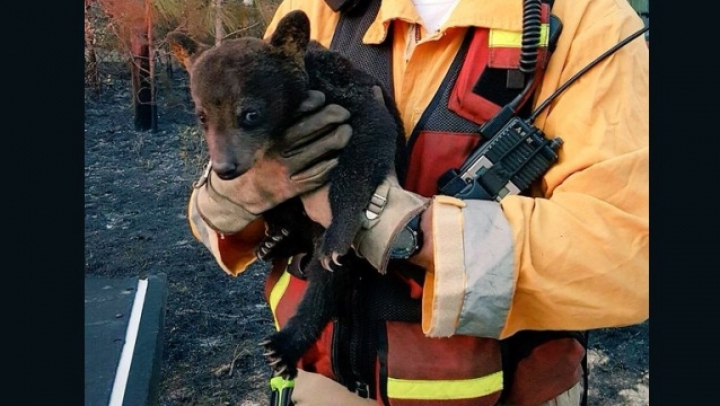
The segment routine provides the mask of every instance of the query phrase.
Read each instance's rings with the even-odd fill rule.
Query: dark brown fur
[[[296,363],[336,312],[353,279],[353,262],[359,260],[352,254],[341,258],[342,266],[333,266],[333,272],[326,272],[321,263],[335,255],[346,255],[361,224],[362,214],[378,184],[395,168],[402,180],[404,168],[404,133],[397,109],[388,95],[384,94],[385,107],[374,98],[373,87],[379,84],[373,77],[359,70],[349,61],[309,39],[309,20],[303,12],[295,10],[282,19],[269,43],[255,38],[242,38],[225,42],[213,48],[198,44],[179,33],[170,33],[168,40],[177,58],[184,63],[190,74],[192,95],[208,145],[214,172],[224,179],[233,179],[246,171],[262,156],[276,154],[285,148],[283,133],[297,117],[297,109],[310,88],[325,93],[327,103],[339,104],[351,112],[352,139],[339,156],[339,165],[331,172],[329,195],[333,219],[326,231],[308,219],[298,198],[286,202],[264,214],[271,236],[283,228],[290,231],[288,239],[273,247],[273,256],[315,251],[305,270],[309,279],[308,288],[296,313],[282,329],[265,342],[268,356],[277,373],[290,377],[296,375]],[[248,113],[257,114],[257,120],[247,123]]]

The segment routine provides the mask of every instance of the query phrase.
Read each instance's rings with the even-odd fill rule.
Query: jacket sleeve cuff
[[[230,235],[224,235],[217,231],[207,224],[197,210],[195,202],[195,194],[198,190],[194,190],[188,205],[188,219],[193,236],[207,248],[215,259],[222,270],[232,276],[237,276],[257,260],[254,253],[256,245],[262,240],[264,233],[264,222],[261,217],[250,223],[238,233]]]
[[[510,227],[499,205],[495,202],[472,200],[465,201],[445,196],[436,196],[433,200],[432,232],[434,261],[426,276],[423,298],[423,332],[430,337],[446,337],[457,334],[495,338],[499,337],[507,318],[514,290],[514,244]]]
[[[213,176],[211,175],[208,179],[206,184],[199,188],[194,188],[191,200],[194,204],[194,210],[202,219],[205,224],[216,231],[225,235],[231,235],[237,233],[242,230],[250,223],[258,219],[260,215],[252,213],[247,210],[241,205],[233,201],[218,191],[212,183]]]

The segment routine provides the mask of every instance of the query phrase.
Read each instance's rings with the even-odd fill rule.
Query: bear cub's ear
[[[167,34],[166,39],[167,43],[170,45],[171,51],[176,60],[182,64],[189,73],[190,70],[197,57],[205,51],[211,48],[210,46],[197,42],[184,33],[179,31],[173,31]]]
[[[296,10],[289,13],[282,18],[270,39],[270,44],[275,47],[279,48],[284,53],[294,58],[301,64],[304,58],[310,38],[310,21],[306,14],[300,10]]]

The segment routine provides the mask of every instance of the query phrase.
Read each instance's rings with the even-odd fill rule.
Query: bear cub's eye
[[[202,112],[197,112],[199,113],[196,113],[197,118],[201,125],[203,125],[203,126],[207,124],[207,119],[206,115]]]
[[[239,119],[240,123],[239,124],[244,127],[251,127],[259,123],[260,119],[260,115],[259,112],[253,109],[246,109],[241,112]]]

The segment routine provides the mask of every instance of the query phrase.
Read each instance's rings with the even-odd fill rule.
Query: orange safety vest
[[[556,397],[576,384],[583,376],[586,343],[581,332],[544,332],[524,331],[504,340],[457,335],[446,338],[426,338],[420,324],[423,270],[405,263],[391,263],[389,275],[382,276],[369,266],[357,271],[361,276],[347,299],[343,314],[328,324],[313,347],[306,352],[297,367],[306,371],[317,372],[336,380],[362,396],[377,399],[379,405],[394,406],[412,405],[443,406],[490,406],[502,401],[520,406],[538,405]],[[459,167],[474,147],[482,142],[477,130],[504,105],[516,97],[522,91],[508,79],[520,65],[520,48],[503,40],[503,33],[477,27],[470,29],[440,88],[409,137],[409,165],[403,186],[408,190],[428,197],[437,193],[437,180],[447,169]],[[388,91],[392,89],[390,37],[380,45],[362,45],[362,37],[377,14],[380,0],[353,1],[349,10],[343,10],[330,48],[340,52],[383,82]],[[275,260],[266,284],[265,293],[279,330],[293,314],[307,286],[299,269],[301,256],[286,260]],[[542,0],[542,38],[546,39],[550,20],[550,2]],[[546,43],[540,50],[536,67],[538,76],[544,70],[551,50]],[[345,2],[327,2],[336,9]]]

